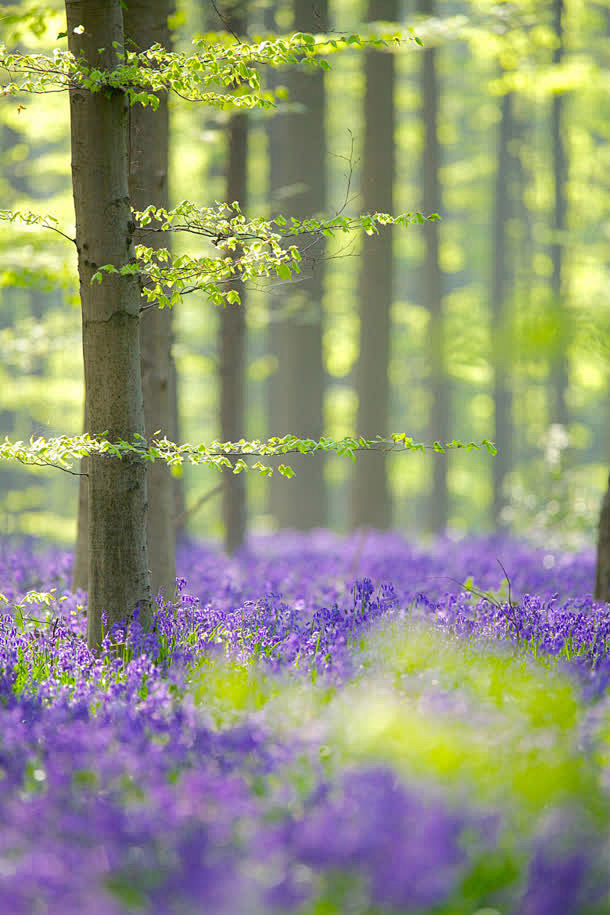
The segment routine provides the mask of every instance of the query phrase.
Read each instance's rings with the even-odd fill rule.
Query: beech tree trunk
[[[168,169],[169,123],[167,93],[161,93],[158,109],[136,105],[130,108],[129,190],[131,203],[135,210],[141,210],[151,204],[165,208],[169,206]],[[171,376],[172,310],[155,307],[144,311],[140,323],[141,365],[146,435],[150,441],[157,432],[170,438],[172,401]],[[147,539],[153,597],[161,590],[169,597],[175,591],[175,569],[174,484],[168,465],[156,460],[147,467],[148,510],[147,523]],[[173,8],[173,0],[127,0],[124,16],[125,41],[129,49],[145,49],[157,43],[167,48],[171,41],[167,20]],[[134,233],[134,243],[156,248],[168,246],[168,236],[139,229]]]
[[[449,437],[449,394],[445,363],[442,297],[443,288],[439,258],[439,223],[435,221],[423,225],[425,246],[422,299],[429,314],[427,346],[427,357],[429,369],[429,391],[431,399],[428,428],[428,435],[431,441],[447,441]],[[439,103],[439,84],[437,72],[437,48],[433,46],[423,49],[421,80],[424,139],[422,169],[423,186],[422,207],[425,215],[441,211],[440,158],[440,145],[438,137]],[[432,532],[442,532],[447,526],[449,506],[447,476],[447,454],[434,453],[431,459],[433,463],[433,483],[429,502],[428,525]],[[420,0],[419,11],[428,16],[434,16],[434,0]]]
[[[501,101],[501,116],[498,132],[492,239],[491,315],[492,333],[494,413],[495,423],[494,439],[498,452],[492,463],[493,485],[493,521],[496,526],[500,523],[502,509],[505,505],[504,480],[512,465],[512,395],[510,383],[511,360],[506,344],[506,336],[509,320],[506,298],[508,273],[507,262],[507,240],[506,225],[511,213],[510,194],[510,162],[509,145],[512,135],[512,93],[506,92]]]
[[[567,202],[566,197],[566,188],[568,164],[564,138],[564,118],[565,96],[561,93],[555,93],[552,100],[551,123],[551,131],[553,166],[554,200],[553,228],[555,236],[551,245],[553,306],[556,310],[560,332],[555,351],[552,354],[552,369],[551,376],[552,394],[551,421],[566,426],[569,420],[566,399],[568,384],[566,316],[562,299],[564,291],[563,272],[563,262],[564,242],[562,235],[566,229]],[[553,26],[557,43],[553,53],[553,64],[561,65],[564,55],[564,31],[563,26],[564,0],[553,0]]]
[[[610,475],[607,490],[603,500],[600,514],[598,538],[596,576],[594,596],[596,600],[602,600],[610,603]]]
[[[183,473],[179,471],[179,475],[172,476],[172,500],[173,508],[172,513],[175,544],[179,543],[185,532],[186,505],[184,479]],[[170,363],[169,426],[168,439],[176,444],[182,441],[179,411],[179,401],[178,378],[175,360],[172,355]],[[172,334],[172,344],[174,338]]]
[[[368,438],[388,434],[390,393],[389,378],[391,309],[393,294],[393,260],[392,253],[393,231],[387,228],[380,235],[366,238],[363,245],[359,285],[360,313],[359,355],[356,376],[356,389],[358,398],[357,433]],[[394,110],[395,60],[393,53],[367,49],[365,56],[364,142],[362,172],[362,208],[364,212],[393,212],[394,152],[395,115]],[[353,466],[352,527],[366,526],[383,529],[391,526],[391,501],[387,472],[387,458],[382,454],[363,452]],[[370,21],[397,21],[399,17],[398,0],[369,0],[368,17]]]
[[[236,281],[233,285],[240,295],[241,305],[226,305],[219,310],[219,350],[220,414],[221,440],[234,441],[246,436],[245,405],[246,381],[246,336],[245,291],[243,283]],[[244,211],[247,204],[247,157],[248,115],[243,112],[232,115],[227,132],[228,151],[226,177],[226,199],[228,203],[237,200]],[[223,472],[223,500],[224,540],[226,553],[233,554],[244,542],[246,530],[246,473],[234,474]],[[236,35],[245,31],[244,16],[233,13],[229,18],[227,24]]]
[[[72,591],[80,589],[87,591],[88,581],[88,528],[89,524],[88,501],[88,460],[85,456],[80,462],[80,470],[78,498],[77,513],[77,531],[74,555],[72,582]],[[85,401],[83,413],[83,430],[87,432],[89,428]]]
[[[119,89],[95,93],[74,88],[70,92],[72,171],[81,302],[86,405],[88,429],[94,435],[106,434],[110,440],[133,440],[134,434],[145,434],[140,363],[139,325],[141,300],[137,277],[106,274],[101,284],[91,284],[91,277],[102,264],[124,265],[133,257],[133,222],[131,216],[128,183],[129,112],[127,96]],[[143,460],[97,455],[88,460],[88,644],[95,652],[102,641],[103,613],[109,626],[132,616],[137,611],[144,626],[150,625],[151,594],[146,545],[146,473]],[[124,42],[121,0],[66,0],[69,50],[92,67],[110,71],[118,64],[117,54]]]
[[[603,600],[610,603],[610,476],[609,476],[608,487],[603,499],[600,514],[598,534],[596,577],[594,597],[598,600]],[[610,443],[610,402],[606,399],[606,433],[604,439],[607,454]],[[606,35],[610,36],[610,8],[606,12]],[[610,390],[606,393],[610,396]]]
[[[272,299],[272,318],[270,328],[270,351],[277,360],[277,371],[271,375],[269,383],[269,435],[282,435],[290,432],[305,438],[319,438],[323,433],[323,405],[325,381],[322,348],[322,314],[323,266],[319,262],[312,268],[311,263],[303,265],[303,273],[298,282],[284,285]],[[269,132],[270,184],[273,212],[287,213],[297,218],[307,218],[324,210],[326,198],[325,92],[323,70],[300,70],[294,67],[275,75],[274,80],[288,87],[291,104],[297,104],[300,110],[276,115],[270,122]],[[324,525],[327,520],[323,455],[289,455],[296,476],[288,482],[276,473],[271,481],[270,509],[280,526],[305,530]],[[294,19],[291,27],[293,31],[318,32],[328,28],[327,0],[293,0]],[[314,257],[323,256],[323,248],[318,244]],[[310,243],[301,239],[299,244],[306,248]]]
[[[146,312],[140,324],[143,389],[146,433],[149,438],[157,431],[177,442],[176,423],[172,421],[172,412],[177,409],[173,361],[171,353],[172,333],[172,311],[154,308]],[[130,131],[129,184],[131,203],[137,209],[152,203],[164,207],[168,207],[168,119],[167,96],[162,94],[157,111],[137,105],[129,111]],[[147,481],[149,505],[147,520],[147,535],[152,587],[155,596],[161,588],[168,596],[173,592],[175,585],[175,550],[176,530],[174,519],[180,512],[176,503],[180,495],[176,491],[181,481],[173,479],[166,465],[156,462],[147,467]],[[144,49],[156,43],[169,47],[170,39],[167,18],[173,8],[172,0],[159,0],[149,3],[144,0],[131,0],[123,13],[127,47]],[[88,589],[88,489],[86,477],[80,477],[77,532],[73,573],[73,589]],[[154,248],[167,242],[157,234],[138,231],[134,234],[134,243],[144,243]],[[87,473],[87,459],[82,460],[81,473]]]

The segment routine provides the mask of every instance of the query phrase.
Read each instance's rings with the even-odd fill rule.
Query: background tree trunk
[[[609,475],[608,488],[603,500],[600,514],[598,538],[596,578],[594,596],[596,600],[602,600],[610,603],[610,477]]]
[[[133,209],[140,210],[151,204],[165,208],[169,207],[168,168],[169,123],[167,93],[161,93],[157,110],[139,105],[131,106],[130,114],[129,192]],[[150,441],[156,433],[171,437],[171,372],[172,310],[154,307],[143,313],[140,324],[141,365],[146,435]],[[161,589],[169,597],[175,590],[175,544],[173,479],[167,465],[157,461],[147,466],[148,505],[147,530],[148,551],[153,597]],[[157,43],[169,49],[171,41],[167,20],[173,8],[173,0],[127,0],[124,16],[125,40],[128,48],[143,50]],[[139,229],[134,233],[134,243],[156,248],[168,246],[168,236]]]
[[[392,253],[393,231],[389,227],[378,235],[364,239],[359,284],[360,314],[360,336],[356,383],[358,406],[356,432],[368,438],[388,434],[390,389],[389,380],[391,307],[393,296],[393,262]],[[365,59],[364,142],[362,172],[362,211],[393,213],[395,109],[394,105],[395,59],[393,54],[376,50],[367,50]],[[365,452],[359,456],[354,466],[352,500],[352,527],[366,526],[383,529],[391,526],[391,501],[387,472],[387,459],[383,454]],[[398,21],[399,12],[397,0],[369,0],[368,17],[370,21]]]
[[[429,441],[446,441],[449,437],[449,393],[445,363],[442,297],[443,288],[439,257],[439,223],[434,221],[423,225],[425,245],[422,298],[429,315],[427,346],[430,404],[428,428]],[[440,150],[438,131],[440,90],[437,72],[437,47],[425,47],[422,54],[421,89],[424,138],[422,164],[423,193],[422,208],[425,216],[441,211]],[[446,528],[449,509],[446,454],[434,453],[431,458],[433,462],[433,481],[428,513],[428,526],[432,532],[441,532]],[[419,0],[419,11],[428,17],[435,14],[434,0]]]
[[[563,132],[565,97],[563,93],[554,93],[552,100],[551,123],[551,134],[553,165],[554,203],[553,223],[554,237],[551,247],[552,273],[551,284],[553,302],[559,329],[559,337],[556,348],[552,354],[552,369],[551,390],[552,398],[551,421],[566,426],[569,420],[566,397],[569,382],[568,373],[568,362],[566,352],[568,341],[564,303],[563,261],[564,243],[563,234],[566,229],[566,216],[567,212],[566,189],[568,163]],[[564,55],[564,29],[563,24],[564,0],[553,0],[553,27],[557,43],[553,53],[553,64],[561,65]]]
[[[492,237],[491,319],[493,366],[494,422],[494,438],[498,451],[492,463],[493,485],[492,515],[495,526],[500,523],[502,509],[506,501],[503,489],[505,478],[512,464],[512,398],[509,375],[511,368],[511,354],[506,344],[509,318],[506,300],[507,281],[508,277],[506,224],[511,215],[510,188],[511,175],[509,145],[513,131],[512,104],[513,98],[512,93],[506,91],[501,102],[501,117],[498,130]]]
[[[277,371],[271,375],[269,393],[269,435],[278,435],[290,432],[304,437],[319,438],[323,433],[324,370],[322,350],[322,315],[323,269],[319,262],[312,269],[310,264],[303,264],[303,279],[291,285],[284,285],[272,299],[272,319],[270,335],[270,351],[277,360]],[[291,105],[298,105],[298,110],[288,113],[281,112],[271,119],[269,131],[270,186],[273,211],[289,214],[297,218],[306,218],[323,211],[326,199],[325,91],[323,70],[308,71],[292,68],[276,75],[273,79],[289,88]],[[326,519],[323,455],[289,456],[296,475],[289,483],[276,473],[271,481],[270,508],[280,526],[304,530],[325,525]],[[292,31],[319,32],[328,28],[327,0],[294,0]],[[323,255],[322,245],[316,245],[315,257]],[[308,242],[301,240],[301,247],[307,247]]]
[[[219,310],[219,341],[220,421],[222,441],[234,441],[246,436],[245,405],[246,381],[246,338],[245,287],[237,280],[232,286],[240,293],[241,305],[227,304]],[[232,114],[227,132],[226,202],[238,201],[245,212],[247,204],[247,155],[248,117],[245,112]],[[232,554],[244,543],[246,529],[246,473],[234,474],[223,472],[223,498],[224,542],[227,553]],[[227,19],[227,27],[238,35],[245,31],[245,12],[234,11]]]
[[[106,275],[100,284],[91,285],[91,276],[104,264],[125,265],[133,255],[133,229],[128,188],[129,107],[124,92],[115,89],[107,95],[73,88],[70,93],[72,172],[82,316],[83,344],[88,430],[95,435],[107,434],[110,440],[129,439],[145,433],[140,364],[139,317],[141,302],[137,277]],[[151,595],[146,546],[146,471],[142,460],[97,455],[89,458],[88,497],[89,501],[88,644],[95,651],[102,640],[102,614],[106,613],[109,625],[138,612],[145,627],[150,623]],[[123,20],[120,0],[110,0],[102,5],[96,0],[66,0],[69,49],[77,57],[82,55],[89,66],[110,70],[117,65],[117,50],[123,47]],[[83,25],[82,35],[73,31]]]
[[[74,592],[78,589],[87,590],[88,582],[88,529],[89,523],[88,500],[88,473],[89,465],[87,457],[80,460],[80,475],[78,484],[77,529],[72,580],[72,588]],[[83,414],[83,428],[86,432],[89,428],[85,398]]]

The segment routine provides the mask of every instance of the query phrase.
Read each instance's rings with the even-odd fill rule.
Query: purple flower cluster
[[[590,597],[593,557],[550,554],[504,540],[442,541],[425,551],[393,535],[369,533],[342,539],[325,532],[254,539],[240,555],[229,560],[207,545],[185,544],[178,559],[189,580],[178,579],[176,595],[159,598],[154,632],[144,634],[137,620],[108,634],[106,654],[95,660],[85,647],[85,595],[69,593],[70,556],[35,546],[0,543],[0,590],[5,596],[0,627],[0,909],[17,913],[228,913],[232,915],[326,911],[362,913],[469,913],[483,907],[530,915],[604,913],[610,906],[608,870],[610,807],[608,752],[602,741],[610,700],[604,693],[610,678],[610,610]],[[325,759],[315,733],[296,727],[287,735],[265,712],[236,714],[232,723],[217,722],[211,701],[193,692],[194,672],[229,663],[299,689],[342,691],[348,683],[365,682],[357,645],[374,624],[411,619],[430,627],[437,636],[498,645],[540,660],[542,670],[559,662],[583,683],[581,736],[586,797],[561,789],[555,808],[529,818],[465,795],[460,786],[396,770],[384,760]],[[56,588],[56,600],[39,605],[22,602],[25,591]],[[451,708],[441,688],[425,697],[431,714],[439,702]],[[511,601],[506,592],[498,558],[510,574]]]

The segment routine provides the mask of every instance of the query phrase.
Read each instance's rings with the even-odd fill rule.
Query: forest
[[[297,915],[604,915],[610,911],[610,185],[610,4],[603,0],[56,0],[43,6],[24,0],[0,8],[0,763],[0,905],[15,913]]]

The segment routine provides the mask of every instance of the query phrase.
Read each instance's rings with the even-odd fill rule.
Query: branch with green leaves
[[[188,101],[201,102],[219,108],[269,108],[275,106],[274,93],[262,88],[258,66],[280,67],[300,65],[330,69],[326,55],[351,47],[386,47],[393,42],[399,44],[405,39],[400,35],[363,37],[359,35],[319,36],[298,32],[288,36],[269,38],[256,43],[229,43],[229,37],[215,36],[212,44],[205,37],[194,39],[195,54],[171,51],[157,44],[145,50],[117,48],[117,66],[111,69],[89,67],[69,51],[56,48],[50,55],[9,53],[5,45],[0,45],[0,68],[7,72],[9,81],[0,91],[0,95],[17,95],[21,93],[40,93],[78,88],[96,92],[124,91],[131,103],[157,108],[160,92],[170,92]],[[407,40],[419,41],[414,34],[407,34]],[[212,86],[218,87],[222,91],[213,91]]]
[[[318,439],[304,439],[291,434],[266,440],[200,443],[196,445],[173,443],[165,438],[152,440],[150,444],[137,434],[132,443],[119,438],[113,442],[104,435],[97,437],[86,434],[72,437],[64,436],[48,439],[42,437],[32,438],[29,442],[4,440],[0,445],[0,460],[13,461],[32,466],[52,467],[72,473],[74,464],[84,457],[101,455],[118,459],[133,459],[151,462],[161,461],[173,468],[179,468],[186,464],[204,464],[218,470],[229,470],[236,474],[253,469],[265,476],[272,476],[275,467],[261,460],[249,465],[245,459],[256,456],[267,459],[292,454],[332,453],[355,460],[357,452],[374,451],[385,453],[413,453],[430,451],[442,453],[455,449],[478,450],[483,448],[493,455],[497,454],[494,443],[489,440],[464,443],[457,440],[429,445],[416,441],[405,433],[393,433],[388,437],[378,436],[374,439],[350,436],[337,440],[326,437]],[[280,474],[289,478],[295,475],[291,466],[282,463],[276,468]]]
[[[207,238],[218,252],[218,256],[173,255],[168,249],[136,245],[134,262],[118,267],[106,264],[94,274],[92,281],[101,282],[104,273],[139,274],[142,284],[142,292],[149,305],[173,306],[181,300],[182,295],[201,290],[213,305],[240,304],[240,295],[233,285],[236,279],[245,282],[269,278],[291,281],[299,273],[303,262],[313,265],[321,258],[315,256],[316,245],[323,239],[359,231],[375,236],[383,226],[422,223],[439,218],[437,214],[406,213],[394,216],[384,213],[367,214],[351,217],[339,213],[329,218],[313,218],[302,220],[277,216],[269,220],[261,217],[248,218],[243,214],[237,200],[229,205],[218,203],[213,207],[201,207],[185,200],[170,211],[151,206],[135,215],[136,223],[141,229],[152,232],[185,232]]]
[[[143,211],[134,213],[135,225],[146,233],[184,232],[207,239],[219,253],[214,255],[173,254],[169,249],[141,244],[135,246],[135,259],[123,265],[104,264],[93,274],[91,282],[102,282],[105,274],[138,275],[147,307],[172,307],[180,302],[183,295],[197,291],[203,292],[213,305],[240,304],[239,292],[234,288],[235,279],[244,282],[274,278],[288,282],[300,273],[303,261],[311,266],[323,258],[315,256],[315,249],[321,240],[360,231],[376,236],[382,226],[420,224],[440,219],[436,213],[425,216],[418,211],[394,215],[382,213],[347,216],[341,211],[330,217],[299,220],[278,215],[271,219],[250,218],[243,214],[237,201],[230,204],[217,203],[212,207],[203,207],[189,201],[183,201],[171,210],[150,206]],[[70,237],[59,229],[53,217],[26,211],[0,210],[0,219],[51,229],[73,242]]]

